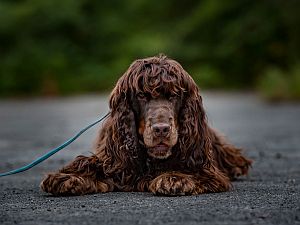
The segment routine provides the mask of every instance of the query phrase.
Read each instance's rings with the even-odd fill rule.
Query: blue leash
[[[2,177],[14,174],[23,172],[30,169],[31,168],[42,162],[50,157],[54,154],[63,149],[67,146],[69,145],[85,132],[87,130],[103,120],[111,113],[107,113],[106,115],[79,131],[75,136],[71,138],[61,145],[49,151],[49,152],[38,158],[29,164],[14,170],[9,171],[4,173],[0,173],[0,177]]]

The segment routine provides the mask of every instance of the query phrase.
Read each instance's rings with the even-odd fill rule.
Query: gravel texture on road
[[[252,94],[230,93],[205,93],[203,97],[205,106],[210,124],[223,133],[236,145],[243,148],[247,156],[255,161],[248,177],[243,178],[233,183],[234,189],[229,192],[194,196],[172,197],[156,197],[149,193],[123,193],[119,192],[71,197],[53,197],[42,192],[39,188],[39,183],[47,172],[55,171],[79,154],[89,155],[92,150],[92,143],[101,124],[84,134],[78,141],[31,170],[20,174],[0,178],[0,225],[19,224],[25,225],[42,224],[70,225],[79,224],[156,224],[209,224],[213,225],[224,224],[236,225],[251,224],[300,224],[300,104],[288,103],[274,105],[265,103]],[[50,99],[16,100],[0,100],[0,172],[4,172],[24,165],[62,143],[82,128],[108,111],[108,96],[97,95]]]

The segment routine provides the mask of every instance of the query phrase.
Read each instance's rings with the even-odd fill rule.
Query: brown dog
[[[72,162],[56,173],[49,174],[40,185],[43,190],[54,195],[81,195],[91,193],[114,191],[148,191],[160,195],[192,195],[210,192],[218,192],[230,190],[231,185],[230,180],[238,176],[247,174],[251,161],[243,156],[240,150],[229,143],[208,126],[199,90],[192,78],[182,67],[179,63],[162,55],[161,56],[136,60],[118,81],[110,97],[110,104],[111,114],[106,120],[98,136],[95,154],[89,157],[79,156]]]

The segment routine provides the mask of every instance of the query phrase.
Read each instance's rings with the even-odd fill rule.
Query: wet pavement
[[[52,197],[42,192],[39,188],[39,184],[45,174],[58,169],[79,154],[89,155],[92,150],[92,144],[99,126],[90,130],[77,141],[70,146],[36,167],[24,173],[0,178],[0,224],[138,224],[209,224],[213,225],[224,224],[300,224],[300,104],[288,103],[273,105],[265,103],[252,94],[230,93],[205,93],[203,97],[205,107],[211,125],[225,134],[235,145],[244,148],[245,154],[254,160],[254,164],[249,176],[233,183],[234,189],[230,192],[182,197],[156,197],[148,193],[110,193],[71,197]],[[14,100],[0,100],[0,173],[22,166],[60,144],[88,124],[107,112],[108,95],[94,95],[52,99]]]

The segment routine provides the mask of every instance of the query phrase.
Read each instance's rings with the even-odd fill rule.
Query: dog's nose
[[[165,123],[160,123],[153,125],[152,128],[156,137],[166,137],[170,132],[170,125]]]

